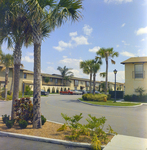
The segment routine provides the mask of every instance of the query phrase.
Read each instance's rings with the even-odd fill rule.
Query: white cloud
[[[67,58],[67,57],[59,61],[60,66],[66,66],[68,68],[73,68],[71,71],[73,72],[75,77],[88,78],[90,77],[84,74],[83,73],[82,69],[80,69],[80,62],[83,61],[80,57],[79,59]]]
[[[143,41],[145,41],[145,39],[140,40]]]
[[[89,49],[89,53],[90,52],[96,53],[100,48],[99,46],[95,46],[93,49]]]
[[[88,25],[84,25],[83,29],[84,33],[84,34],[89,35],[92,33],[93,29],[94,28],[92,28]]]
[[[125,81],[125,71],[117,71],[116,80],[116,82],[124,83]],[[108,72],[108,81],[111,82],[115,82],[115,78],[113,70],[112,72]],[[105,78],[103,78],[99,76],[100,72],[98,72],[97,75],[96,80],[99,81],[105,81]],[[115,68],[113,69],[117,69],[117,70],[119,69]]]
[[[125,51],[124,51],[120,53],[121,55],[129,57],[135,57],[135,54]]]
[[[30,52],[25,53],[29,56],[34,56],[34,55],[33,51],[32,53]]]
[[[147,26],[144,28],[139,28],[136,32],[137,35],[146,34],[147,34]]]
[[[47,64],[55,64],[52,62],[47,62]]]
[[[146,49],[139,49],[137,55],[138,56],[142,57],[143,56],[147,56],[147,52]]]
[[[64,59],[68,57],[67,56],[63,56]]]
[[[73,45],[69,42],[70,43],[67,43],[63,41],[59,41],[58,43],[60,45],[56,47],[54,46],[53,48],[59,51],[63,51],[65,48],[70,47]]]
[[[69,36],[77,36],[77,32],[78,31],[69,33]]]
[[[22,61],[29,62],[29,63],[33,63],[34,61],[34,59],[29,57],[30,56],[24,56],[26,57],[22,57]]]
[[[59,71],[58,70],[53,68],[54,67],[49,66],[48,68],[47,66],[46,73],[51,74],[59,74]]]
[[[83,36],[78,36],[80,37],[72,37],[72,40],[76,42],[76,45],[88,45],[89,43],[88,42],[88,38],[87,38]]]
[[[122,27],[126,26],[125,25],[125,23],[120,26]]]
[[[133,0],[104,0],[105,3],[109,3],[113,2],[116,3],[120,3],[125,2],[125,3],[129,2],[133,2]]]
[[[117,49],[119,46],[120,45],[116,45]]]
[[[128,44],[124,41],[121,42],[125,44],[123,45],[131,45],[129,44]]]

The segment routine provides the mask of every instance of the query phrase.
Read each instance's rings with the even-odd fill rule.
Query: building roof
[[[128,59],[120,63],[122,64],[135,63],[147,63],[147,57],[132,57]]]

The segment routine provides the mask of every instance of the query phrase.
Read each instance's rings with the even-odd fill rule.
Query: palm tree
[[[80,62],[80,68],[83,69],[83,73],[84,73],[89,75],[90,73],[90,94],[91,92],[91,84],[92,80],[93,66],[93,60],[88,60]]]
[[[61,74],[62,78],[62,85],[65,85],[64,80],[66,81],[66,85],[67,85],[67,81],[71,82],[71,79],[70,81],[71,77],[73,77],[74,76],[72,71],[68,71],[72,69],[70,68],[66,68],[66,66],[63,67],[63,68],[59,66],[58,66],[57,70],[59,70]]]
[[[99,56],[96,56],[96,58],[105,58],[106,64],[106,79],[105,84],[106,82],[105,90],[105,94],[107,94],[108,84],[108,58],[111,58],[111,60],[112,64],[115,64],[115,61],[113,60],[112,59],[114,56],[118,57],[119,53],[114,51],[113,52],[113,48],[109,48],[105,49],[106,48],[100,48],[100,50],[95,53]]]
[[[41,91],[40,87],[41,69],[40,65],[41,61],[40,55],[41,57],[41,46],[43,38],[43,37],[47,37],[50,32],[56,27],[57,27],[61,26],[64,22],[68,20],[68,18],[72,20],[73,21],[78,21],[81,17],[79,9],[83,8],[82,7],[82,0],[61,0],[57,2],[58,1],[52,0],[30,0],[26,1],[26,5],[25,11],[26,9],[29,15],[28,19],[30,23],[31,29],[32,27],[32,32],[34,48],[34,84],[33,103],[33,128],[41,128],[41,121],[40,102],[40,95]]]
[[[5,101],[7,98],[7,87],[8,81],[9,67],[12,66],[13,62],[13,56],[9,54],[3,54],[2,52],[1,57],[1,63],[3,66],[2,71],[5,70]]]
[[[28,31],[29,28],[27,24],[26,18],[23,11],[25,11],[24,7],[23,0],[6,0],[2,2],[3,4],[4,5],[0,5],[0,23],[0,44],[1,44],[6,41],[7,41],[8,45],[8,48],[10,48],[14,46],[13,56],[14,60],[14,82],[13,95],[12,106],[11,115],[11,119],[14,119],[14,107],[13,107],[15,98],[16,99],[18,99],[19,91],[19,80],[20,74],[21,56],[21,49],[23,44],[27,45],[30,44],[31,40],[31,37]],[[20,3],[21,2],[23,3]]]
[[[93,76],[93,94],[95,94],[95,86],[96,74],[99,70],[100,69],[100,65],[102,65],[102,63],[101,59],[94,59],[96,60],[92,60],[92,64]]]

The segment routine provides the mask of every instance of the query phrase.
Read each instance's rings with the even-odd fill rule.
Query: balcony
[[[64,84],[63,84],[59,82],[60,83],[51,82],[45,83],[47,82],[42,81],[42,85],[51,86],[70,86],[70,83]]]
[[[136,72],[138,71],[133,71],[132,74],[132,76],[134,79],[145,78],[145,71],[140,71]]]

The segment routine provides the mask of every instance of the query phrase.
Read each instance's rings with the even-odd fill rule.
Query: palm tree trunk
[[[16,43],[14,52],[13,56],[14,54],[14,84],[13,93],[12,106],[11,115],[11,119],[12,121],[15,117],[14,111],[14,107],[13,107],[15,99],[18,99],[19,95],[19,84],[20,72],[21,58],[21,49],[22,45],[20,43]]]
[[[95,93],[95,81],[96,73],[94,73],[93,76],[93,96]]]
[[[12,93],[14,81],[14,66],[12,69],[12,79],[10,91],[10,96]]]
[[[108,56],[106,52],[106,76],[105,89],[105,94],[107,94],[108,82]]]
[[[40,87],[41,73],[41,65],[40,67],[41,61],[41,42],[39,43],[35,42],[34,45],[34,85],[33,100],[33,128],[41,128],[42,124],[41,123],[41,109],[40,111],[41,107],[41,91]]]
[[[92,73],[90,73],[90,94],[91,92],[91,87],[92,77]]]
[[[7,90],[8,78],[9,68],[6,67],[5,76],[5,101],[7,98]]]

